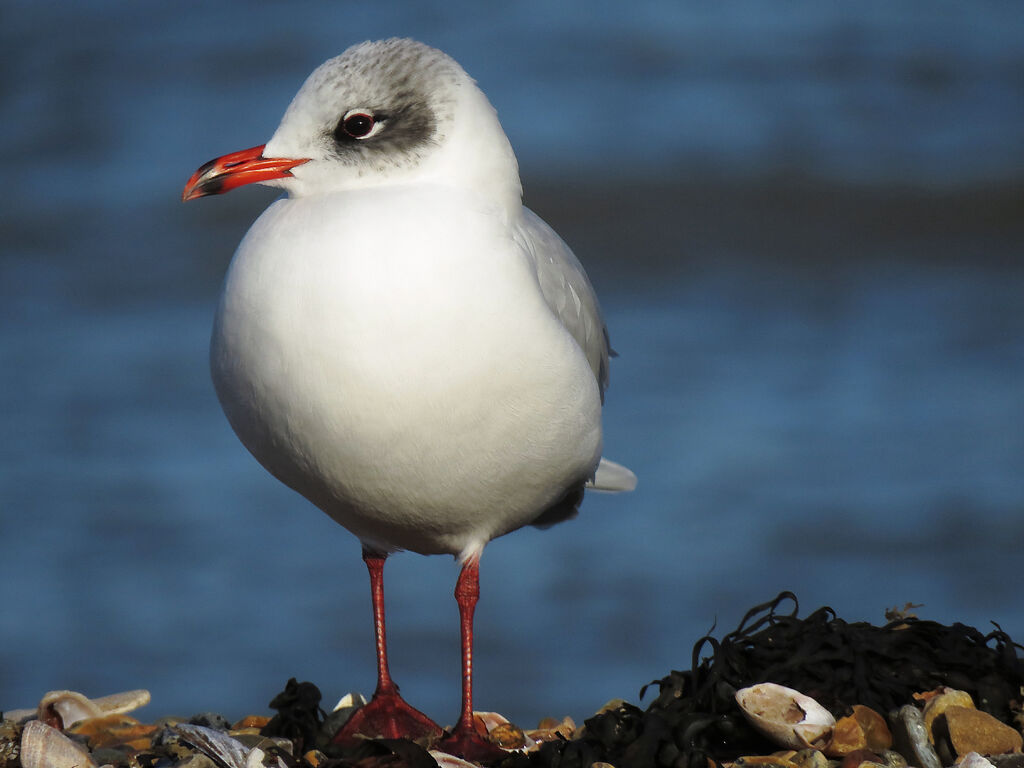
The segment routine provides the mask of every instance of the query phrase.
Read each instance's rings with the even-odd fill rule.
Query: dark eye
[[[364,138],[371,134],[375,126],[375,121],[373,116],[369,114],[360,112],[356,112],[345,116],[341,122],[339,127],[343,133],[352,138],[359,139]]]

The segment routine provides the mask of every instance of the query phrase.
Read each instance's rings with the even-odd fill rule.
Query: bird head
[[[275,133],[266,144],[217,158],[199,168],[184,188],[183,201],[219,193],[253,182],[276,186],[297,197],[393,184],[430,183],[463,187],[476,194],[507,202],[520,199],[521,191],[516,160],[493,107],[461,66],[443,52],[413,40],[395,38],[358,44],[315,69],[293,99]]]

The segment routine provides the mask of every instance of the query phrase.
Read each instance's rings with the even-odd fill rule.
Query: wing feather
[[[614,354],[610,349],[608,335],[595,292],[582,266],[571,250],[550,226],[526,207],[521,228],[522,243],[526,252],[533,261],[541,291],[548,305],[583,350],[597,380],[602,397],[607,386],[609,373],[609,358]]]

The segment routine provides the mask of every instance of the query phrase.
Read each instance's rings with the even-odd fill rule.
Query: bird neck
[[[454,185],[469,191],[483,202],[490,203],[502,210],[513,211],[521,207],[522,189],[515,155],[498,119],[496,111],[474,82],[469,81],[459,94],[460,103],[456,115],[442,146],[425,169],[425,175],[438,183]]]

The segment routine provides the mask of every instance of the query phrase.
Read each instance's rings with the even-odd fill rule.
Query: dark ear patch
[[[340,157],[348,158],[357,153],[362,156],[378,158],[412,153],[433,143],[437,130],[437,119],[427,102],[416,99],[402,101],[401,97],[409,94],[398,94],[395,104],[373,110],[373,120],[382,124],[378,133],[362,139],[346,128],[344,115],[338,122],[331,135],[335,150]]]

